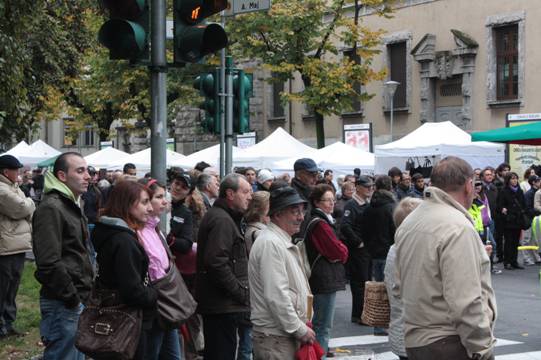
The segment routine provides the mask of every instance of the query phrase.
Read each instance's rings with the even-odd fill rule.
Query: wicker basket
[[[364,304],[361,320],[366,324],[370,326],[377,327],[388,328],[390,319],[390,306],[388,296],[384,282],[378,282],[368,281],[365,283]]]

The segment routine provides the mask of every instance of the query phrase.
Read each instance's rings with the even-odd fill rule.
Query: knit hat
[[[257,182],[261,184],[269,180],[274,180],[274,177],[271,171],[267,169],[261,169],[258,173],[257,178]]]

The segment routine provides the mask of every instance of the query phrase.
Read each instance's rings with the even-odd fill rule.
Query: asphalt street
[[[541,305],[540,266],[534,265],[522,270],[505,271],[501,274],[492,276],[492,282],[495,290],[498,310],[498,316],[495,333],[498,340],[496,347],[496,360],[541,360]],[[390,360],[399,359],[391,351],[386,337],[376,337],[372,335],[372,328],[351,323],[351,297],[349,289],[338,293],[337,297],[336,310],[330,345],[335,355],[343,360]]]

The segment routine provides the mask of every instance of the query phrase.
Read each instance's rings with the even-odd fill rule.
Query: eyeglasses
[[[337,201],[333,198],[328,198],[330,199],[322,199],[319,201],[324,202],[331,202],[335,203]]]
[[[479,182],[476,182],[475,185],[475,187],[482,186],[483,184]]]
[[[291,215],[293,215],[297,217],[303,215],[304,215],[304,208],[301,208],[298,207],[294,208],[289,208],[288,211]]]

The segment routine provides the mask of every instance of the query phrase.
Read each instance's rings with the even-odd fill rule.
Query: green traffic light
[[[118,19],[108,20],[100,29],[98,36],[99,42],[110,50],[110,59],[134,59],[142,52],[143,52],[146,46],[146,34],[145,30],[140,24],[130,21]]]

